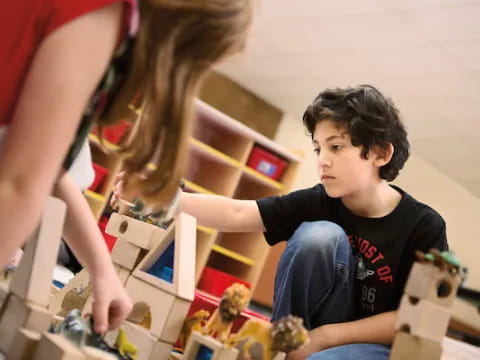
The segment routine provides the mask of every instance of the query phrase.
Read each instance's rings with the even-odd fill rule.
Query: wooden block
[[[157,226],[138,220],[128,216],[113,213],[111,215],[105,231],[108,234],[124,240],[138,247],[148,250],[162,237],[165,230],[162,229]]]
[[[135,345],[138,349],[137,360],[150,360],[153,349],[155,344],[157,343],[158,339],[151,335],[148,330],[136,324],[127,321],[122,324],[122,328],[124,329],[128,341]],[[118,331],[114,331],[107,333],[105,339],[109,345],[113,346],[115,343],[117,337]]]
[[[452,275],[447,271],[443,271],[438,267],[431,264],[417,262],[413,264],[409,277],[405,286],[404,293],[417,298],[427,300],[435,304],[449,308],[451,307],[456,296],[458,288],[461,282],[460,275]]]
[[[239,356],[239,352],[238,349],[234,348],[230,348],[224,347],[221,352],[219,359],[224,360],[237,360]]]
[[[5,305],[5,307],[0,320],[0,350],[7,353],[14,339],[17,329],[24,328],[40,332],[48,330],[52,319],[52,316],[47,309],[36,305],[27,303],[13,294],[10,294]]]
[[[122,265],[114,264],[117,274],[123,286],[125,286],[128,279],[131,274],[131,270],[128,269],[121,266]]]
[[[9,349],[7,353],[7,360],[30,360],[36,349],[36,347],[41,337],[40,332],[30,330],[23,328],[19,328],[15,336],[12,344]]]
[[[111,253],[112,260],[115,264],[119,265],[124,268],[130,270],[134,268],[138,262],[139,258],[142,249],[139,247],[119,238],[115,243]]]
[[[398,332],[395,337],[390,354],[390,360],[438,360],[441,358],[442,350],[441,343],[424,338],[422,338],[403,332]]]
[[[56,334],[48,333],[44,332],[38,344],[33,360],[87,360],[86,355],[77,347],[63,336]]]
[[[444,307],[429,302],[425,300],[419,300],[404,294],[401,301],[396,320],[395,327],[396,330],[404,331],[414,335],[435,341],[440,342],[446,333],[450,317],[450,311]]]
[[[211,350],[212,354],[209,360],[235,360],[238,358],[239,354],[238,350],[234,348],[231,349],[227,348],[221,343],[215,339],[209,336],[203,335],[197,332],[193,332],[190,337],[184,353],[183,360],[196,360],[201,347],[203,346]]]
[[[85,354],[87,359],[90,360],[118,360],[118,358],[114,355],[101,350],[94,347],[89,346],[85,346],[81,348],[81,351]]]
[[[167,228],[162,239],[147,254],[134,270],[132,274],[136,277],[157,287],[167,291],[186,300],[193,301],[195,288],[195,270],[196,248],[196,219],[186,213],[182,213],[177,216],[175,221]],[[168,248],[173,241],[174,245],[173,276],[173,281],[169,282],[148,273],[148,271]]]
[[[50,297],[50,287],[53,271],[56,264],[59,246],[63,229],[64,220],[66,209],[65,203],[59,199],[50,196],[47,200],[45,209],[41,217],[40,222],[34,232],[29,238],[25,247],[25,250],[19,265],[13,275],[10,286],[10,291],[19,297],[31,303],[44,306],[48,305]]]
[[[286,353],[282,352],[276,352],[276,353],[273,358],[273,360],[285,360],[286,358]]]
[[[65,297],[69,297],[73,294],[78,295],[85,299],[87,299],[91,292],[90,279],[90,275],[84,268],[72,279],[57,293],[51,297],[49,305],[49,309],[51,313],[56,315],[61,312],[64,306]]]
[[[160,340],[170,343],[175,343],[178,338],[189,309],[191,305],[191,301],[189,301],[176,297],[170,309],[169,314],[161,334],[159,337]]]
[[[8,286],[6,284],[2,283],[1,285],[0,283],[0,317],[2,313],[2,307],[8,296],[9,292]]]
[[[169,359],[170,355],[171,352],[173,348],[173,344],[165,342],[159,341],[158,341],[154,344],[151,355],[149,360]]]
[[[134,304],[134,307],[130,315],[127,320],[137,323],[141,322],[149,308],[151,315],[151,324],[150,333],[158,339],[160,338],[166,325],[172,308],[176,298],[174,295],[157,288],[134,277],[130,277],[127,282],[126,289]]]

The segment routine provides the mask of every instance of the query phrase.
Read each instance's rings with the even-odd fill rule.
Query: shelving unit
[[[288,191],[298,168],[301,157],[285,149],[269,139],[201,101],[197,99],[196,106],[197,116],[193,122],[191,138],[189,142],[189,161],[185,178],[185,191],[196,193],[216,194],[239,199],[256,199],[267,196],[279,195]],[[203,269],[207,266],[227,273],[250,283],[253,290],[258,280],[270,250],[261,233],[222,233],[199,225],[197,232],[196,275],[197,284],[200,279]],[[92,145],[94,161],[110,170],[98,194],[85,193],[96,216],[100,217],[112,190],[114,176],[120,169],[120,162],[113,152],[118,147],[107,143],[105,148],[109,151],[106,155]],[[254,146],[259,146],[287,161],[288,165],[279,179],[275,180],[247,166],[247,161]],[[90,140],[94,145],[99,143],[98,137],[90,135]]]

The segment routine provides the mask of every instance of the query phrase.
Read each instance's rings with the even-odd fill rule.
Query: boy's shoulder
[[[410,214],[410,216],[414,215],[425,220],[440,223],[444,223],[444,220],[440,213],[429,205],[418,200],[410,194],[401,188],[395,185],[390,185],[395,189],[401,193],[402,199],[400,204],[402,212]]]

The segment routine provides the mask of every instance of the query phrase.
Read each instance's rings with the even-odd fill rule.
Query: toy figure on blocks
[[[234,283],[225,290],[219,305],[204,327],[201,326],[202,322],[209,314],[204,310],[199,310],[190,318],[185,321],[180,338],[181,344],[185,349],[183,360],[209,359],[214,360],[241,360],[246,359],[279,360],[285,358],[285,353],[294,350],[309,341],[307,330],[304,328],[302,319],[290,315],[282,318],[272,324],[266,321],[258,319],[250,319],[241,327],[238,333],[230,335],[230,331],[234,320],[244,309],[248,303],[250,293],[248,288],[242,284]],[[257,343],[262,349],[261,355],[254,355],[249,351]]]
[[[441,252],[433,248],[429,253],[416,252],[417,260],[413,265],[405,287],[404,292],[397,315],[395,326],[397,333],[394,340],[390,356],[391,360],[409,359],[436,360],[441,359],[442,349],[441,344],[448,328],[450,316],[450,309],[456,296],[457,291],[462,279],[464,272],[455,256],[449,252]]]

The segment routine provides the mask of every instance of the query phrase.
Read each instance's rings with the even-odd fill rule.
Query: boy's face
[[[344,128],[337,128],[333,122],[327,119],[317,123],[313,136],[313,143],[314,151],[317,156],[317,168],[321,182],[322,182],[328,195],[335,198],[355,195],[372,188],[380,180],[379,171],[379,167],[375,164],[376,154],[372,152],[369,153],[367,160],[360,156],[362,148],[353,146],[351,142],[351,138]]]

